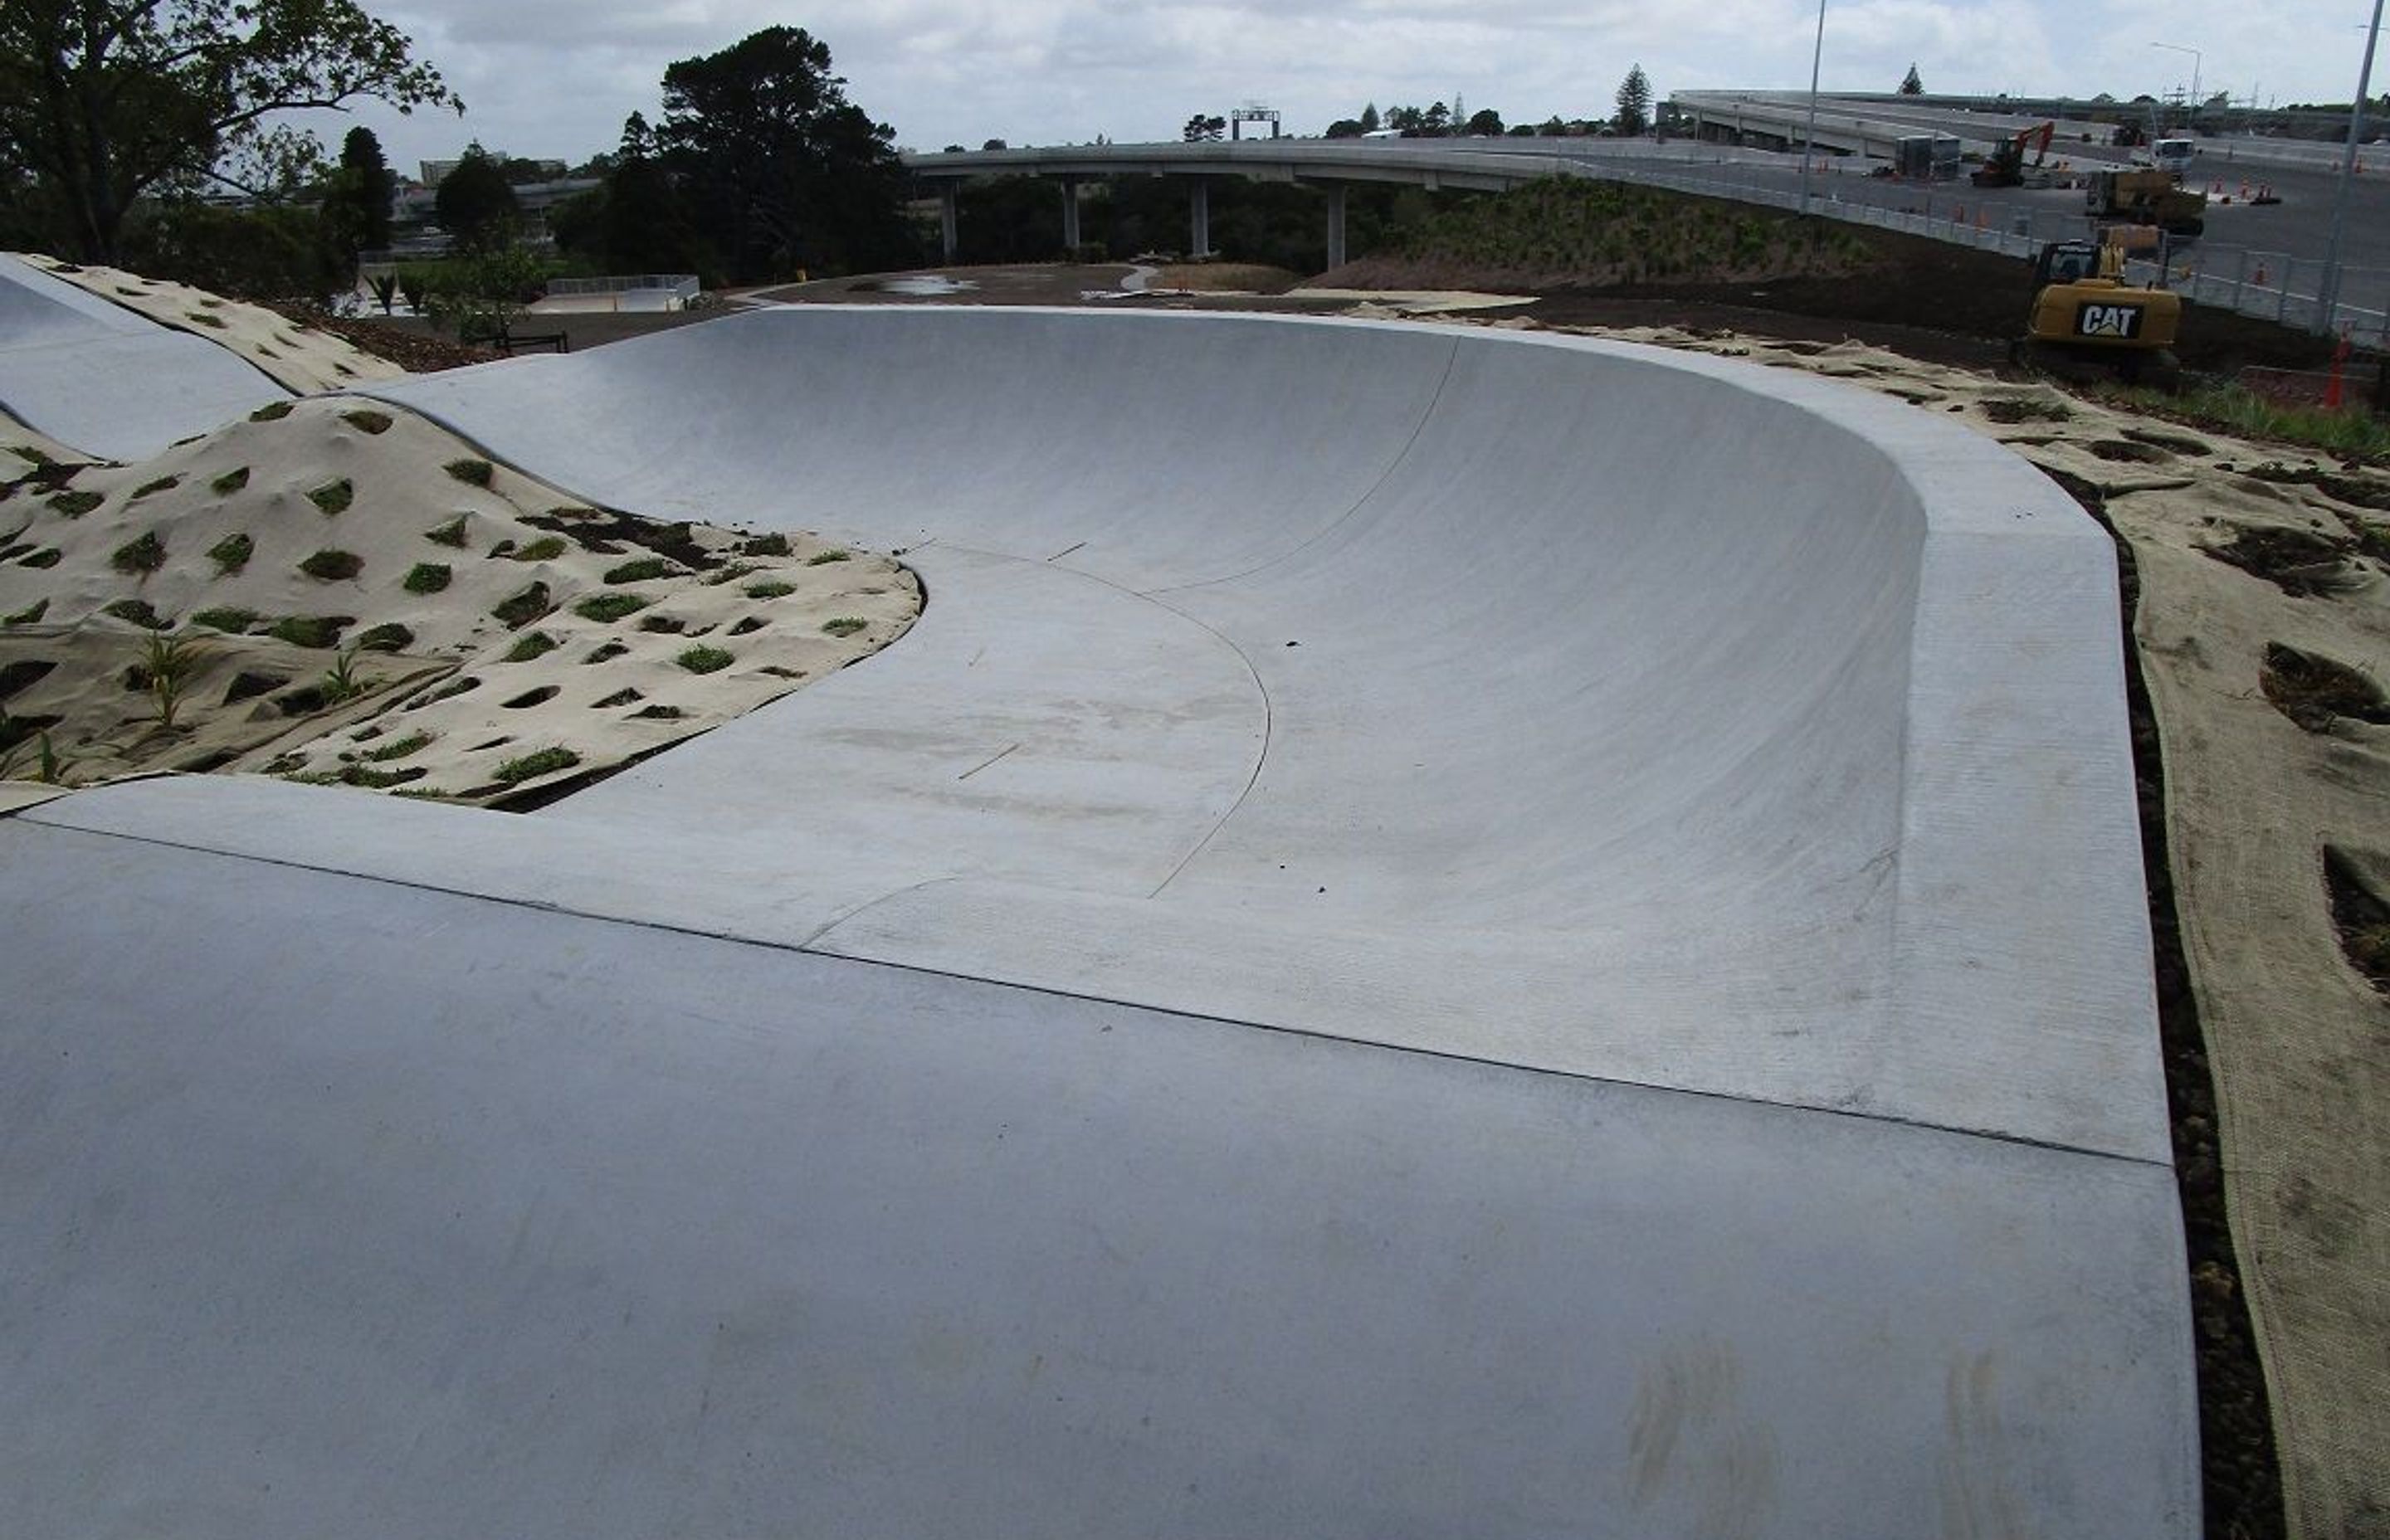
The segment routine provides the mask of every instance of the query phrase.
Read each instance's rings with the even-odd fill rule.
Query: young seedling
[[[207,650],[199,640],[182,633],[155,633],[143,639],[140,666],[147,677],[147,689],[158,707],[160,725],[171,731],[188,686],[204,660]]]

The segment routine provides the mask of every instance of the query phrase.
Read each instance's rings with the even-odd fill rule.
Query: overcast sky
[[[1174,139],[1189,116],[1257,101],[1281,110],[1287,133],[1313,135],[1368,103],[1492,107],[1509,121],[1606,115],[1620,79],[1639,61],[1661,98],[1677,88],[1805,88],[1817,11],[1810,0],[822,0],[804,9],[751,0],[364,0],[368,10],[404,29],[469,104],[466,116],[361,109],[397,170],[456,154],[470,138],[512,155],[578,161],[614,145],[629,112],[658,116],[662,71],[674,60],[715,52],[768,25],[803,25],[829,46],[851,99],[915,149],[1001,137],[1015,145]],[[1929,91],[2128,96],[2191,86],[2194,58],[2152,44],[2197,49],[2200,89],[2269,101],[2347,100],[2355,89],[2370,5],[2358,0],[2283,0],[2262,8],[2241,0],[1829,0],[1822,75],[1826,90],[1891,91],[1913,59]],[[335,148],[347,122],[318,113],[311,124]],[[2388,58],[2376,71],[2374,95],[2390,88]]]

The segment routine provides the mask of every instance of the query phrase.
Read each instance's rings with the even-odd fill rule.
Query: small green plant
[[[64,517],[71,519],[79,518],[101,506],[105,499],[103,494],[90,491],[68,490],[53,494],[46,499],[48,506]]]
[[[732,561],[707,576],[704,581],[709,585],[722,585],[737,581],[764,569],[761,563],[743,561]]]
[[[687,632],[687,626],[686,620],[668,615],[650,615],[642,619],[638,628],[641,632],[649,634],[680,635]]]
[[[364,564],[361,557],[350,552],[335,549],[318,550],[301,562],[298,569],[304,574],[319,581],[331,582],[353,578],[361,572]]]
[[[824,632],[834,636],[844,637],[865,629],[869,622],[864,619],[855,617],[840,617],[825,622],[820,629]]]
[[[623,563],[607,571],[602,576],[602,581],[610,586],[659,579],[673,575],[677,570],[674,563],[662,558],[648,557]]]
[[[533,541],[509,553],[510,558],[520,562],[534,562],[553,560],[566,553],[570,544],[560,536],[548,535]]]
[[[341,478],[313,489],[307,494],[311,501],[327,516],[336,516],[343,512],[353,504],[354,486],[349,478]]]
[[[259,618],[258,612],[248,609],[234,607],[220,607],[200,610],[190,617],[191,623],[221,632],[237,635],[246,632]]]
[[[342,419],[368,435],[379,435],[388,430],[394,421],[389,414],[377,410],[360,408],[341,413]]]
[[[158,706],[161,727],[172,729],[187,687],[205,658],[206,649],[199,640],[183,634],[156,633],[143,639],[140,666],[147,678],[147,689]]]
[[[549,587],[544,582],[534,582],[523,589],[503,600],[492,609],[491,614],[510,629],[518,629],[549,612],[553,607]]]
[[[448,565],[432,563],[417,563],[407,573],[403,583],[404,589],[411,594],[425,595],[441,592],[448,587],[452,579],[452,570]]]
[[[535,631],[521,637],[504,656],[504,661],[513,662],[533,661],[556,648],[559,644],[557,639],[546,633]]]
[[[635,703],[645,698],[636,688],[625,687],[594,702],[593,709],[609,709]]]
[[[43,597],[25,609],[0,617],[0,625],[15,626],[38,622],[47,611],[50,600]]]
[[[443,468],[450,476],[469,485],[484,488],[491,486],[495,468],[491,460],[477,458],[462,458],[447,463]]]
[[[449,522],[425,533],[425,538],[434,543],[458,549],[466,548],[468,545],[467,532],[468,517],[460,513]]]
[[[353,617],[337,616],[291,616],[276,621],[266,632],[269,636],[293,646],[313,649],[336,648],[346,627],[353,622]]]
[[[122,599],[105,606],[102,612],[109,615],[151,630],[163,630],[168,628],[171,622],[160,617],[148,601],[136,599]]]
[[[110,563],[115,570],[128,574],[145,577],[163,565],[167,554],[163,544],[155,532],[148,532],[121,546],[111,555]]]
[[[622,642],[609,640],[591,651],[582,661],[584,665],[603,663],[629,652],[629,648]]]
[[[704,674],[719,671],[734,661],[733,654],[724,649],[701,645],[689,648],[679,654],[675,661],[680,667],[694,674]]]
[[[763,557],[786,557],[791,554],[790,541],[785,533],[777,532],[750,538],[742,543],[739,548],[741,555]]]
[[[293,409],[291,402],[285,401],[267,404],[250,414],[250,420],[262,423],[279,420],[289,416]]]
[[[425,731],[416,731],[390,743],[363,753],[362,758],[369,762],[385,763],[412,755],[434,741],[434,735]]]
[[[221,317],[202,312],[187,312],[185,318],[190,324],[201,326],[213,329],[225,329],[226,324]]]
[[[816,554],[808,559],[806,566],[816,566],[851,560],[851,553],[844,550],[828,550]]]
[[[174,488],[180,484],[180,476],[169,474],[144,483],[131,494],[128,501],[135,500]]]
[[[652,601],[633,592],[594,596],[580,602],[572,610],[576,615],[594,622],[610,622],[620,620],[646,607]]]
[[[582,760],[576,752],[561,747],[551,747],[503,763],[494,774],[494,778],[502,784],[512,786],[579,765]]]
[[[366,651],[393,653],[402,651],[414,641],[414,634],[410,628],[398,622],[386,622],[369,628],[357,638],[355,648]]]
[[[251,481],[251,468],[245,466],[225,472],[213,479],[210,484],[212,492],[220,496],[227,496],[245,489]]]
[[[369,682],[358,677],[355,667],[358,647],[353,646],[339,652],[324,677],[321,691],[326,705],[341,703],[364,694],[370,687]]]
[[[243,569],[253,555],[254,545],[252,538],[245,533],[236,533],[219,541],[207,554],[219,569],[218,576],[226,575]]]
[[[743,591],[750,599],[765,600],[786,596],[796,591],[794,584],[784,582],[769,581],[752,584]]]

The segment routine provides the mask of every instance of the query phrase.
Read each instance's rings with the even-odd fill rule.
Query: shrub
[[[745,596],[752,599],[765,600],[783,597],[795,591],[795,585],[785,582],[768,581],[751,585],[744,590]]]
[[[576,766],[581,763],[580,756],[572,751],[560,747],[551,747],[503,763],[495,773],[494,778],[503,784],[514,785]]]
[[[602,581],[610,586],[658,579],[673,575],[676,570],[675,564],[662,558],[649,557],[636,559],[614,567],[604,573]]]
[[[353,617],[339,616],[291,616],[276,621],[265,633],[271,637],[297,647],[318,649],[336,648],[346,626],[353,623]]]
[[[68,490],[54,494],[47,500],[48,506],[65,517],[71,519],[78,518],[98,507],[105,500],[103,494],[87,491]]]
[[[560,536],[548,535],[535,540],[509,553],[510,558],[521,562],[536,562],[552,560],[563,555],[568,548],[568,542]]]
[[[251,479],[251,468],[244,466],[221,474],[211,481],[211,490],[219,496],[230,495],[247,488]]]
[[[492,610],[491,614],[510,629],[517,629],[547,613],[552,607],[549,587],[544,583],[535,582],[502,601]]]
[[[822,631],[834,636],[844,637],[865,629],[868,623],[865,619],[854,617],[840,617],[825,622],[821,627]]]
[[[513,662],[533,661],[554,649],[559,645],[556,638],[544,632],[535,631],[520,637],[504,657],[504,661]]]
[[[466,532],[468,520],[467,516],[460,514],[448,523],[425,533],[425,538],[434,543],[458,549],[466,548],[468,544]]]
[[[342,419],[368,435],[378,435],[387,430],[392,424],[393,419],[388,413],[368,409],[355,409],[341,413]]]
[[[225,575],[244,569],[253,553],[253,540],[246,533],[234,533],[219,541],[207,554],[219,569],[219,575]]]
[[[294,407],[290,402],[283,401],[269,404],[257,409],[250,415],[250,420],[262,423],[279,420],[289,416]]]
[[[245,632],[259,619],[258,613],[252,610],[232,607],[204,609],[190,617],[191,623],[225,633],[238,634]]]
[[[443,468],[449,475],[459,481],[477,487],[487,488],[492,484],[495,468],[490,460],[480,458],[462,458],[449,463]]]
[[[725,649],[704,646],[695,646],[685,650],[675,659],[677,664],[691,673],[701,674],[716,672],[729,665],[734,660],[733,655]]]
[[[298,565],[302,572],[319,581],[340,581],[356,577],[364,566],[362,558],[353,553],[335,549],[326,549],[315,552]]]
[[[633,593],[620,593],[590,597],[574,606],[574,614],[594,622],[608,622],[619,620],[644,608],[651,602],[649,598]]]
[[[452,570],[448,565],[432,563],[418,563],[412,567],[404,581],[403,586],[406,592],[418,595],[427,595],[440,592],[448,587],[452,579]]]
[[[346,510],[352,504],[353,496],[353,483],[347,478],[342,478],[315,488],[308,494],[310,499],[326,516],[336,516]]]
[[[115,570],[125,573],[145,576],[163,566],[166,557],[165,547],[155,532],[149,532],[121,546],[111,555],[110,563]]]

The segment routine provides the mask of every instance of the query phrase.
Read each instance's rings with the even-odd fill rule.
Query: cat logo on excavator
[[[2130,340],[2139,335],[2143,316],[2142,307],[2134,304],[2086,303],[2079,307],[2075,334],[2080,337]]]

